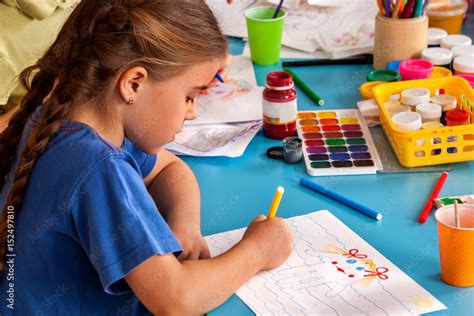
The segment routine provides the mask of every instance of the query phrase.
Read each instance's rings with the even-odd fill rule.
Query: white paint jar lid
[[[440,44],[441,47],[447,48],[449,49],[457,45],[471,45],[472,43],[472,39],[468,36],[460,34],[451,34],[441,39]]]
[[[401,94],[401,103],[408,105],[416,105],[422,103],[428,103],[430,100],[430,92],[428,89],[422,88],[410,88],[412,89],[407,89],[402,91]]]
[[[415,112],[404,112],[396,114],[392,117],[392,121],[396,126],[398,128],[401,130],[406,131],[414,131],[419,130],[422,126],[422,121],[421,116],[419,113]]]
[[[440,65],[446,65],[451,63],[453,56],[453,55],[452,51],[446,48],[434,47],[430,48],[427,48],[423,50],[421,54],[422,58],[429,61],[435,65],[439,66]]]
[[[393,116],[399,113],[407,112],[411,112],[411,108],[410,107],[405,105],[400,105],[400,104],[398,105],[394,105],[387,107],[387,110],[390,116]]]
[[[469,55],[470,56],[474,56],[474,45],[457,45],[453,47],[452,46],[451,50],[453,54],[453,58],[455,58],[459,56]]]
[[[436,119],[441,117],[442,108],[441,105],[434,103],[421,103],[423,104],[418,104],[416,107],[416,112],[420,114],[423,119]]]
[[[441,105],[442,109],[444,112],[455,109],[457,105],[457,100],[455,96],[449,95],[443,94],[445,95],[437,95],[433,96],[430,98],[430,102],[435,103]]]
[[[474,56],[469,56],[465,55],[463,56],[459,56],[454,59],[453,66],[454,70],[458,72],[473,74],[474,72]]]
[[[440,28],[435,28],[432,27],[428,28],[428,45],[440,45],[440,40],[448,35],[448,34],[445,30]]]

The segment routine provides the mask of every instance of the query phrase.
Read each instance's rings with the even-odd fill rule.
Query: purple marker
[[[277,9],[276,9],[274,14],[272,18],[275,19],[278,15],[278,14],[281,9],[283,2],[283,0],[280,0],[279,5],[278,3]]]

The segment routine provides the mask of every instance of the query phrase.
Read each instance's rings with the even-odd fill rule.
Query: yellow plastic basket
[[[453,76],[434,79],[413,80],[382,84],[374,87],[373,92],[379,108],[381,125],[401,165],[408,167],[424,166],[474,160],[474,115],[473,111],[474,97],[474,92],[468,82],[463,78]],[[470,114],[468,121],[469,125],[449,126],[435,129],[414,131],[410,132],[400,130],[393,124],[390,116],[383,104],[390,100],[390,96],[410,88],[424,88],[429,89],[432,95],[445,93],[456,97],[458,102],[458,108],[467,110]]]

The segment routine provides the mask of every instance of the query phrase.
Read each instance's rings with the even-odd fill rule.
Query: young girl
[[[225,68],[226,42],[212,13],[203,1],[105,1],[83,0],[65,24],[53,45],[37,63],[23,72],[20,79],[28,90],[19,110],[0,137],[0,204],[3,208],[0,235],[2,265],[0,314],[5,315],[86,315],[197,314],[203,314],[222,303],[247,280],[259,271],[278,267],[291,253],[291,233],[282,218],[267,220],[261,215],[250,224],[241,242],[222,256],[210,259],[207,246],[200,232],[199,197],[197,182],[189,168],[179,159],[161,148],[181,130],[184,121],[195,118],[195,100],[200,91],[212,84],[215,73]]]

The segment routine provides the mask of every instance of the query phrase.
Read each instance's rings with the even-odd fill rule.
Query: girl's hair
[[[38,106],[43,105],[38,121],[29,134],[25,147],[19,155],[19,165],[12,174],[13,182],[8,193],[1,217],[0,228],[0,273],[3,269],[7,235],[7,207],[13,216],[18,213],[32,168],[60,127],[62,122],[70,118],[73,104],[88,102],[97,105],[93,108],[105,118],[114,112],[103,101],[114,95],[114,88],[121,74],[127,69],[134,66],[144,66],[153,80],[160,81],[181,73],[191,65],[211,60],[225,57],[227,49],[227,41],[221,32],[215,17],[203,0],[82,0],[65,23],[54,43],[36,64],[23,70],[19,77],[20,83],[28,90],[21,102],[19,110],[11,120],[6,130],[0,134],[0,192],[4,187],[16,157],[23,128]]]

